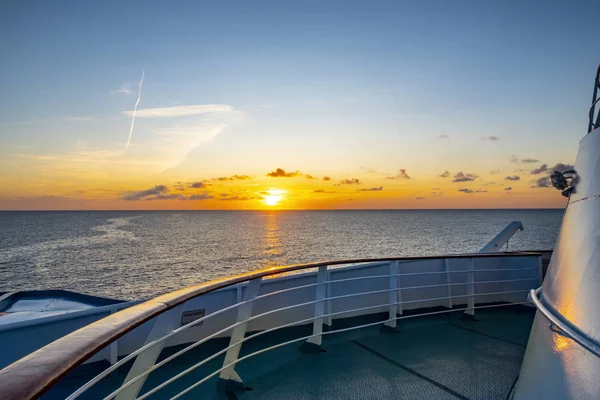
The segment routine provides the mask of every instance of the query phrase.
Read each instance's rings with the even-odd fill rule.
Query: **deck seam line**
[[[526,348],[526,345],[524,345],[504,339],[488,334],[472,329],[451,323],[447,325],[449,325],[454,327],[460,329],[486,337],[494,339],[510,344],[523,348]]]
[[[416,371],[390,358],[367,346],[363,344],[356,340],[351,340],[350,342],[382,359],[423,380],[441,389],[462,400],[471,400],[466,397],[446,386]]]

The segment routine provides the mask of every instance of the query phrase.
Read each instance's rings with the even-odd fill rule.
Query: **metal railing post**
[[[327,299],[326,304],[326,308],[325,308],[327,316],[324,319],[324,324],[331,328],[332,325],[332,316],[330,315],[332,312],[332,301]],[[332,297],[331,275],[331,271],[327,271],[326,284],[326,298],[328,298]]]
[[[327,266],[321,266],[318,270],[317,277],[316,296],[315,298],[314,317],[318,317],[313,322],[313,336],[305,342],[319,347],[322,343],[322,338],[321,334],[323,331],[323,318],[325,306],[324,300],[326,295]]]
[[[540,255],[536,258],[538,270],[539,285],[542,286],[543,282],[543,269],[542,256]]]
[[[475,280],[474,273],[474,262],[473,258],[468,258],[467,263],[467,270],[470,272],[467,272],[467,295],[469,295],[468,300],[468,309],[464,313],[471,316],[474,316],[474,310],[475,300],[474,296],[475,292],[474,284]]]
[[[446,274],[447,288],[448,304],[448,308],[453,308],[452,295],[451,291],[450,266],[450,260],[448,259],[444,259],[444,262]]]
[[[243,299],[244,303],[238,306],[236,323],[244,322],[234,327],[229,344],[231,348],[226,352],[223,367],[237,361],[242,345],[240,341],[245,337],[247,326],[247,320],[251,317],[254,303],[252,300],[257,297],[261,284],[262,278],[258,278],[250,280],[246,288]],[[235,364],[220,372],[217,385],[217,389],[221,391],[241,389],[245,388],[242,380],[235,370]]]
[[[145,344],[161,338],[175,329],[181,313],[182,305],[180,305],[171,310],[159,315],[156,319],[152,328],[146,339]],[[161,341],[144,351],[137,356],[123,383],[124,384],[133,379],[153,366],[165,345],[165,341]],[[116,396],[114,400],[124,400],[135,399],[138,395],[147,377],[147,375],[132,384]]]
[[[400,289],[398,286],[398,280],[401,278],[398,276],[398,261],[392,261],[389,265],[389,270],[390,274],[389,281],[389,289],[390,287],[389,296],[389,320],[384,323],[384,326],[391,328],[396,328],[396,320],[398,308],[402,306],[397,303],[399,302],[398,298],[400,295]]]

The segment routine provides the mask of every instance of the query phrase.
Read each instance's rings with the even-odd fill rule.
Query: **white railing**
[[[524,227],[520,221],[513,221],[481,249],[480,248],[479,253],[494,252],[501,251],[503,246],[506,245],[508,251],[508,244],[513,235],[519,231],[523,231]]]
[[[420,316],[460,312],[472,315],[479,309],[527,303],[527,292],[541,283],[541,272],[538,259],[532,267],[506,268],[475,268],[480,257],[460,256],[467,261],[467,269],[450,270],[450,258],[439,258],[444,264],[443,271],[401,272],[402,267],[410,263],[399,260],[389,261],[388,273],[331,280],[331,272],[326,264],[319,266],[314,283],[302,284],[259,295],[263,280],[259,277],[249,280],[241,301],[204,316],[186,325],[174,328],[182,311],[181,305],[159,315],[144,345],[115,363],[70,395],[69,400],[76,399],[115,370],[131,360],[135,360],[122,385],[103,399],[145,399],[186,375],[220,356],[225,355],[222,367],[210,373],[173,397],[178,398],[212,378],[219,376],[219,386],[221,390],[243,388],[242,380],[234,369],[238,363],[263,353],[291,344],[305,341],[308,346],[320,347],[323,336],[384,324],[389,329],[395,328],[397,321]],[[140,391],[149,374],[212,339],[231,331],[229,345],[172,377],[138,397]],[[157,363],[157,359],[167,340],[186,330],[204,323],[213,317],[237,309],[235,322],[201,338]],[[312,334],[270,346],[240,357],[241,346],[247,341],[278,330],[312,323]],[[253,315],[254,304],[259,300],[313,287],[315,288],[314,299],[276,308]],[[312,316],[269,327],[247,336],[248,326],[253,321],[284,312],[308,306],[314,307]],[[323,324],[331,325],[333,318],[350,314],[355,315],[377,313],[387,310],[387,319],[330,331],[323,331]],[[370,280],[388,281],[387,288],[332,295],[331,286],[344,283]],[[388,301],[354,308],[332,311],[332,302],[339,302],[354,298],[364,298],[377,295],[386,295]],[[403,286],[402,282],[411,277],[437,275],[446,279],[444,283]],[[477,274],[529,271],[526,276],[514,279],[477,280]],[[403,316],[405,307],[433,303],[447,305],[445,309]],[[410,291],[425,290],[433,288],[442,289],[446,295],[408,300]],[[504,286],[528,282],[523,288],[488,292],[475,290],[486,285]],[[489,304],[482,300],[486,298],[504,302],[500,304]],[[462,288],[466,294],[452,294],[454,288]],[[464,276],[464,281],[454,282],[452,276]],[[466,307],[454,308],[456,303],[466,303]],[[485,304],[476,305],[478,299]]]

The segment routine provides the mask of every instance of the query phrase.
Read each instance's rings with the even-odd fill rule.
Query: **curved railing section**
[[[216,280],[172,292],[121,311],[76,331],[46,346],[0,371],[0,385],[3,399],[36,399],[79,365],[136,328],[151,320],[155,321],[141,346],[119,360],[116,353],[113,358],[114,363],[70,395],[67,399],[76,399],[127,362],[131,365],[123,382],[104,399],[145,399],[193,371],[220,357],[224,358],[222,365],[171,398],[178,398],[218,375],[220,388],[224,390],[244,386],[235,369],[236,364],[255,356],[294,343],[305,342],[307,346],[320,347],[323,336],[378,325],[394,329],[398,320],[426,315],[460,312],[473,315],[476,309],[527,303],[526,296],[530,289],[541,284],[541,255],[536,253],[516,252],[512,253],[484,253],[428,257],[400,257],[349,259],[269,268]],[[229,345],[183,370],[139,396],[147,377],[154,371],[212,339],[224,336],[229,337]],[[238,301],[207,314],[183,321],[183,304],[227,287],[236,287]],[[247,341],[282,329],[312,324],[312,334],[274,344],[240,357],[241,346]],[[386,312],[387,318],[340,329],[325,331],[324,325],[331,326],[333,318],[361,315]],[[276,281],[262,278],[316,268],[315,274],[302,274],[289,278],[292,284],[261,294],[260,289]],[[209,320],[217,320],[230,311],[236,312],[235,322],[216,327],[211,333],[198,337],[188,335]],[[194,339],[184,339],[184,347],[157,362],[164,347],[175,339],[186,334]],[[442,304],[445,308],[404,316],[406,309]],[[271,322],[248,336],[249,327],[259,320]],[[254,304],[261,301],[272,307],[253,313]],[[291,279],[309,277],[311,282],[296,284]],[[511,257],[526,259],[526,263],[516,262],[512,268]],[[433,297],[421,297],[415,294],[433,291]],[[429,270],[413,268],[421,264],[430,266]],[[329,268],[352,264],[356,267]],[[278,303],[283,297],[290,304]],[[246,282],[246,287],[237,285]],[[375,286],[368,282],[379,282]],[[307,294],[312,287],[315,291]]]
[[[585,336],[579,333],[573,329],[562,320],[562,318],[554,314],[551,310],[546,307],[538,297],[542,289],[542,286],[537,289],[532,289],[529,294],[529,298],[544,317],[561,331],[561,333],[568,337],[593,354],[598,357],[600,357],[600,346],[597,345]]]

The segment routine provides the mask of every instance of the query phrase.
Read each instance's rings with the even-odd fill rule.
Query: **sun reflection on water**
[[[266,215],[267,219],[264,230],[265,236],[264,240],[265,242],[265,247],[264,254],[266,259],[266,263],[265,267],[281,265],[282,261],[282,246],[280,238],[280,231],[277,220],[278,215],[276,211],[271,211]]]

